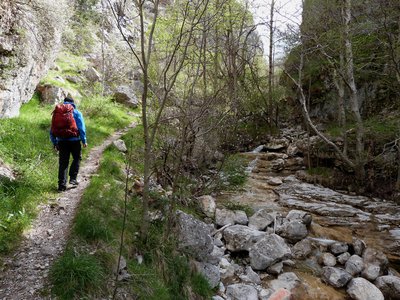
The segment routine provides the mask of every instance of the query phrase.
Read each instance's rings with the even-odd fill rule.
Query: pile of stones
[[[318,274],[324,282],[336,288],[345,289],[352,299],[400,299],[400,278],[388,265],[388,259],[382,252],[367,247],[363,241],[356,239],[350,244],[338,241],[309,237],[309,230],[313,217],[305,211],[293,210],[284,216],[276,212],[262,209],[248,217],[244,211],[221,209],[216,208],[214,199],[210,196],[203,196],[198,199],[204,213],[213,223],[207,224],[181,211],[177,212],[177,223],[181,250],[193,258],[196,269],[206,277],[212,287],[218,289],[218,293],[213,299],[247,300],[288,299],[302,284],[301,280],[291,269],[295,270],[298,263],[308,264],[314,268],[313,273]]]

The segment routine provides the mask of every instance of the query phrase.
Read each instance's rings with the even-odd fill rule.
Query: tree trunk
[[[275,0],[272,0],[270,6],[270,11],[269,32],[269,66],[268,87],[269,101],[267,110],[270,126],[272,125],[273,115],[273,87],[274,65],[273,57],[274,29],[274,12]]]
[[[345,51],[346,73],[347,80],[350,91],[350,97],[349,97],[351,109],[356,122],[356,166],[355,170],[357,178],[361,183],[365,180],[364,136],[364,129],[363,122],[361,117],[359,100],[357,88],[355,83],[354,72],[354,66],[352,46],[350,30],[350,26],[352,6],[352,0],[344,0],[344,37]]]

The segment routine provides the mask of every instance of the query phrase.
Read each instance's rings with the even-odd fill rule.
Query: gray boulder
[[[9,166],[2,162],[1,158],[0,161],[0,181],[5,179],[10,181],[14,181],[15,179],[15,177],[13,171]]]
[[[41,103],[50,104],[62,103],[64,99],[68,96],[68,92],[66,91],[62,88],[48,84],[44,85],[42,85],[37,87],[37,90],[39,93]]]
[[[207,259],[214,249],[213,240],[211,237],[210,228],[203,222],[194,218],[194,217],[181,211],[177,211],[177,219],[178,245],[179,249],[190,255],[192,257],[201,262],[207,260]]]
[[[244,251],[248,251],[261,239],[266,236],[266,233],[261,231],[255,230],[243,225],[234,225],[229,227],[224,230],[224,237],[226,244],[227,249],[233,252]]]
[[[274,275],[278,275],[282,273],[283,269],[283,262],[279,262],[267,268],[267,273]]]
[[[249,221],[247,216],[245,212],[240,210],[237,210],[234,212],[235,214],[234,220],[235,224],[243,225],[247,225]]]
[[[361,257],[357,255],[352,255],[348,260],[345,265],[345,270],[353,276],[354,276],[360,273],[364,268],[364,263]]]
[[[228,299],[235,300],[258,300],[258,293],[256,289],[253,286],[239,283],[240,284],[235,284],[227,286],[226,293],[228,297]]]
[[[388,267],[389,262],[387,256],[381,251],[371,248],[366,248],[363,253],[362,257],[364,262],[364,264],[372,264],[376,265],[380,267],[380,273],[378,274],[382,275],[386,274]]]
[[[352,278],[352,276],[346,271],[342,269],[333,267],[324,267],[323,269],[322,278],[325,282],[337,288],[341,288],[345,286]]]
[[[353,246],[355,254],[359,256],[362,256],[364,251],[366,247],[366,245],[364,241],[356,238],[353,238]]]
[[[226,209],[216,209],[215,214],[215,221],[216,225],[221,227],[229,224],[234,225],[235,219],[235,214],[233,211]]]
[[[373,281],[381,275],[381,270],[380,266],[377,265],[372,263],[366,263],[363,270],[362,269],[361,276],[364,278],[370,281]]]
[[[278,171],[278,172],[283,170],[285,166],[285,162],[284,159],[278,159],[271,161],[270,166],[270,168],[274,171]]]
[[[351,256],[348,252],[346,252],[341,254],[337,257],[337,261],[341,264],[344,265],[348,260]]]
[[[250,262],[253,269],[258,270],[263,270],[276,263],[283,259],[291,258],[291,251],[289,247],[281,237],[275,234],[271,234],[266,236],[260,240],[251,248],[249,252]]]
[[[300,221],[307,226],[309,226],[310,225],[312,221],[312,217],[310,213],[304,211],[298,210],[291,210],[286,217],[287,220],[298,220]]]
[[[295,273],[291,272],[287,272],[278,276],[278,278],[270,282],[270,286],[272,290],[277,291],[281,289],[284,289],[288,291],[291,291],[297,287],[301,284],[301,282]],[[277,298],[280,299],[282,298]]]
[[[220,248],[214,245],[213,251],[211,252],[207,258],[207,262],[215,265],[219,264],[220,261],[224,254],[224,249],[222,248]]]
[[[336,257],[330,253],[323,253],[321,256],[321,264],[325,266],[332,267],[334,267],[335,266],[337,261],[336,262]]]
[[[267,183],[272,186],[278,186],[282,184],[283,182],[281,178],[276,177],[272,177],[267,179]]]
[[[400,298],[400,279],[399,277],[387,275],[388,276],[382,276],[377,278],[375,282],[375,284],[380,290],[383,294],[385,297],[385,299],[392,300],[399,300]]]
[[[348,244],[346,243],[340,242],[336,242],[330,245],[330,251],[334,254],[336,255],[341,254],[348,251]]]
[[[375,285],[363,278],[353,278],[350,282],[347,288],[347,293],[349,294],[352,299],[359,300],[384,300],[384,297],[382,293]]]
[[[125,142],[121,139],[119,139],[115,141],[114,140],[113,145],[121,152],[127,152],[127,148]]]
[[[132,90],[129,87],[125,86],[119,86],[115,91],[113,95],[113,99],[117,102],[125,105],[131,108],[137,108],[139,104],[139,102],[136,96]]]
[[[254,214],[249,218],[249,222],[248,226],[251,228],[258,230],[265,230],[267,226],[273,223],[275,218],[272,214],[269,213],[269,210],[265,209],[261,209]]]
[[[220,261],[219,265],[220,267],[220,276],[222,280],[224,280],[232,278],[235,274],[235,269],[233,265],[225,258],[222,258]]]
[[[253,270],[250,266],[247,266],[245,270],[245,274],[239,276],[242,282],[247,283],[257,284],[257,285],[261,284],[261,280],[259,275],[255,272]]]
[[[292,248],[291,250],[292,250],[293,257],[297,259],[301,259],[305,258],[310,255],[313,250],[313,245],[311,240],[309,239],[303,239],[295,244]]]
[[[305,224],[301,223],[303,222],[299,220],[289,220],[291,221],[284,222],[283,225],[278,227],[277,230],[277,234],[293,243],[297,242],[305,238],[308,234],[308,230]]]
[[[214,218],[216,209],[216,205],[215,200],[212,196],[208,195],[205,195],[197,198],[199,204],[202,211],[206,216],[210,218]]]
[[[93,67],[90,67],[83,72],[85,77],[88,81],[92,83],[99,82],[100,82],[102,77],[100,73]]]
[[[220,274],[218,266],[213,265],[213,264],[201,262],[197,262],[193,263],[195,264],[197,272],[201,273],[207,280],[211,288],[214,288],[218,286],[220,281]]]

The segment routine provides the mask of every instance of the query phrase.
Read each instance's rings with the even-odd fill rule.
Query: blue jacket
[[[53,144],[53,145],[57,145],[59,141],[82,141],[83,145],[87,143],[86,138],[86,131],[84,119],[81,112],[76,109],[76,107],[74,103],[68,102],[64,102],[64,104],[70,104],[74,107],[73,116],[75,120],[79,132],[79,136],[77,137],[64,138],[56,137],[52,134],[51,129],[50,132],[50,139]]]

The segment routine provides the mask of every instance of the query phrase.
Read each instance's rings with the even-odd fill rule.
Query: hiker
[[[76,186],[79,184],[77,178],[81,157],[81,141],[84,148],[87,147],[85,123],[81,112],[77,110],[74,101],[71,97],[66,97],[63,104],[58,104],[53,112],[52,123],[50,131],[50,139],[53,144],[55,150],[59,152],[58,190],[60,192],[65,191],[67,184],[67,175],[69,164],[70,154],[72,154],[73,161],[69,169],[69,184]]]

